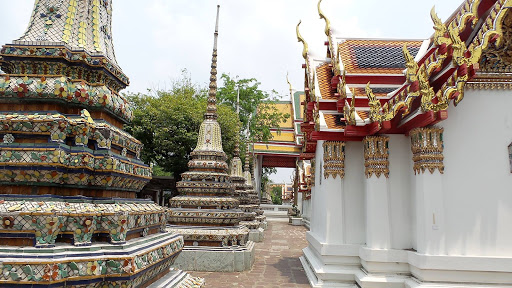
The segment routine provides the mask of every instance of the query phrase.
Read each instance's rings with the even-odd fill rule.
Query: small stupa
[[[184,245],[183,237],[166,231],[167,213],[165,208],[143,199],[135,199],[136,194],[151,178],[151,169],[139,159],[142,144],[121,128],[132,119],[132,111],[128,101],[118,92],[129,84],[128,78],[122,71],[115,58],[111,34],[112,0],[49,0],[35,2],[32,15],[26,32],[11,44],[4,45],[0,51],[0,65],[5,74],[0,74],[0,149],[0,216],[2,223],[0,238],[0,287],[147,287],[152,283],[169,287],[200,287],[203,281],[178,270],[168,270]]]
[[[254,260],[254,243],[248,239],[249,229],[239,223],[243,213],[239,208],[239,201],[234,198],[234,189],[226,162],[227,158],[222,146],[221,129],[217,119],[216,95],[217,91],[217,46],[219,11],[218,5],[214,38],[214,42],[207,108],[203,121],[200,127],[197,144],[191,155],[191,159],[188,164],[190,170],[182,174],[182,181],[177,183],[177,188],[180,195],[170,199],[171,211],[169,221],[171,225],[171,231],[183,235],[185,242],[184,252],[177,260],[176,266],[187,270],[204,271],[241,271],[250,269]]]
[[[260,204],[259,198],[257,193],[254,189],[253,183],[255,182],[252,175],[250,166],[251,158],[250,147],[251,146],[247,145],[244,169],[245,187],[246,193],[249,199],[248,203],[244,205],[240,205],[240,209],[241,209],[246,213],[243,224],[249,225],[249,227],[253,227],[257,221],[258,225],[259,223],[258,228],[266,229],[267,227],[266,216],[263,216],[264,211],[260,208],[259,204]]]
[[[234,197],[239,201],[240,205],[244,205],[249,203],[249,198],[247,192],[245,183],[246,179],[243,172],[243,165],[240,156],[239,138],[237,137],[235,144],[234,152],[230,167],[230,172],[231,180],[234,186]],[[246,220],[245,213],[242,219],[244,221]]]

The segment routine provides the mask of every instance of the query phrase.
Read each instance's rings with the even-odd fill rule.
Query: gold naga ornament
[[[296,34],[298,41],[302,43],[303,44],[303,48],[302,55],[305,61],[306,68],[307,82],[307,86],[306,87],[310,89],[310,98],[309,100],[313,102],[317,100],[315,96],[315,76],[314,72],[310,67],[308,49],[308,45],[300,33],[299,29],[300,23],[301,25],[301,20],[300,20],[296,27]]]
[[[318,13],[320,17],[320,19],[324,19],[325,23],[325,27],[324,32],[327,37],[328,37],[329,49],[327,57],[329,57],[331,60],[333,74],[336,76],[341,74],[340,64],[337,55],[336,55],[334,43],[332,39],[333,38],[332,33],[330,21],[325,15],[321,9],[321,4],[322,0],[319,0],[318,4],[317,5]],[[339,55],[339,50],[338,53]]]
[[[345,100],[344,113],[345,120],[347,125],[356,125],[355,114],[355,91],[356,90],[352,89],[352,93],[351,104],[349,105],[347,100]],[[343,81],[344,79],[344,74],[343,76]]]
[[[467,1],[448,27],[440,20],[433,7],[430,13],[434,26],[433,44],[439,48],[419,66],[404,46],[403,52],[406,63],[406,77],[409,87],[395,96],[382,106],[373,93],[368,82],[365,90],[369,100],[370,112],[370,119],[375,122],[389,121],[394,118],[399,111],[403,109],[402,117],[409,113],[414,99],[421,95],[421,107],[423,112],[431,111],[436,112],[448,109],[450,100],[454,99],[455,107],[464,97],[464,86],[470,78],[469,70],[471,66],[475,70],[479,69],[479,63],[485,50],[493,41],[497,47],[502,43],[502,24],[505,13],[512,5],[512,0],[503,0],[497,2],[490,10],[485,21],[471,43],[467,46],[461,39],[459,34],[466,29],[467,25],[474,25],[479,21],[477,11],[480,1],[474,1],[471,5]],[[447,80],[445,84],[436,92],[431,88],[429,78],[442,67],[448,55],[447,50],[448,45],[452,48],[452,64],[456,70]],[[419,90],[410,88],[417,81]],[[431,102],[435,98],[437,103]]]

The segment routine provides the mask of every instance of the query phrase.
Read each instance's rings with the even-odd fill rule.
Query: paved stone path
[[[268,227],[265,233],[265,237],[264,241],[260,243],[256,243],[255,250],[255,254],[256,258],[252,270],[243,272],[189,272],[195,277],[201,277],[205,278],[205,288],[224,288],[228,287],[257,288],[309,288],[310,286],[304,271],[298,257],[302,255],[302,249],[307,246],[305,235],[306,229],[302,226],[293,226],[282,219],[268,218]]]

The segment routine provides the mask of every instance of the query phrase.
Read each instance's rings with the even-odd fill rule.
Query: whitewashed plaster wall
[[[303,210],[301,211],[303,219],[304,218],[310,220],[311,218],[311,199],[307,199],[302,200],[302,208]]]
[[[320,221],[315,221],[314,226],[320,225],[318,230],[311,230],[317,237],[319,241],[331,244],[343,244],[343,229],[341,216],[343,212],[341,185],[341,180],[338,176],[335,180],[332,176],[324,180],[323,173],[323,145],[324,141],[318,141],[317,143],[315,167],[316,171],[315,184],[315,192],[314,205],[317,205],[312,209],[317,210]]]
[[[338,221],[343,221],[345,232],[345,244],[364,244],[366,235],[365,227],[366,223],[365,212],[365,204],[364,181],[365,177],[364,172],[364,151],[362,142],[346,142],[345,147],[345,177],[343,181],[343,196],[344,208],[343,218]]]
[[[511,227],[512,219],[512,178],[507,147],[512,141],[512,93],[508,90],[466,90],[464,100],[456,107],[449,107],[448,119],[442,122],[440,126],[444,127],[444,156],[445,172],[443,176],[443,189],[445,204],[446,226],[446,248],[448,255],[511,256],[512,256],[512,231]]]
[[[414,218],[413,217],[412,201],[411,196],[412,195],[411,178],[414,174],[412,167],[412,156],[410,138],[401,134],[399,135],[387,135],[390,137],[389,144],[389,164],[390,173],[388,185],[390,212],[391,248],[396,249],[409,249],[413,247],[412,228]]]

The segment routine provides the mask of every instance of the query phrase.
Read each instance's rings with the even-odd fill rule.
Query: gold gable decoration
[[[443,128],[433,127],[427,127],[423,128],[416,128],[410,131],[411,145],[413,156],[412,160],[414,161],[413,169],[416,175],[417,174],[423,173],[428,169],[432,175],[436,169],[442,174],[444,173],[443,138]]]
[[[389,137],[385,136],[368,136],[363,139],[364,147],[365,170],[365,174],[367,178],[371,178],[373,174],[379,178],[383,174],[387,179],[389,176],[389,150],[388,146],[389,141]]]
[[[323,162],[324,174],[325,179],[332,175],[335,180],[338,174],[342,180],[344,177],[344,160],[345,146],[345,142],[341,141],[327,141],[323,143],[324,154],[323,155],[324,164]]]

